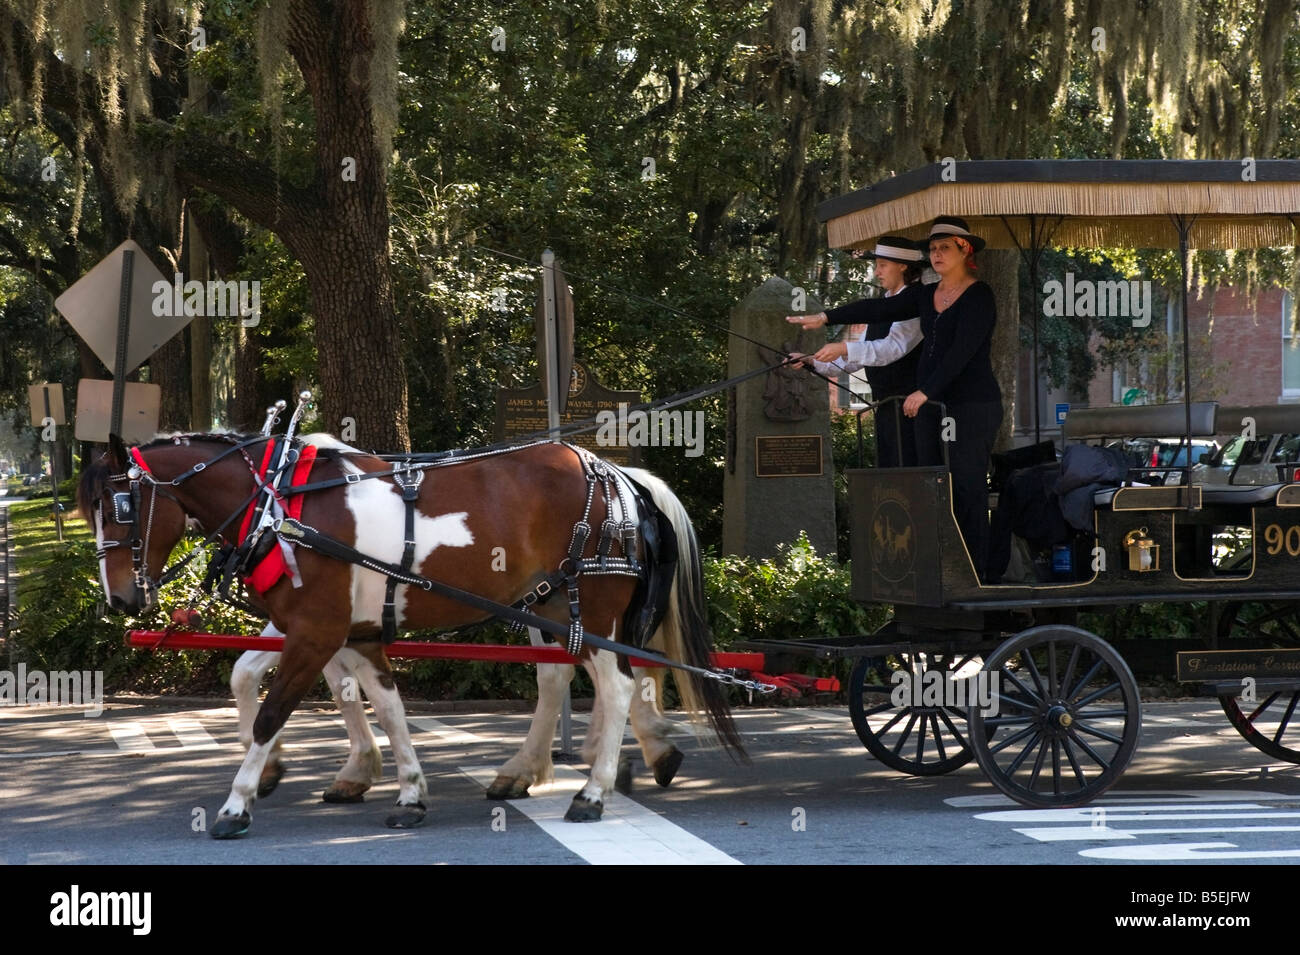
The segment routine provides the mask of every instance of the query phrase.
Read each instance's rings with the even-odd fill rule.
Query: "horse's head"
[[[155,479],[152,467],[138,448],[129,453],[118,435],[111,435],[108,451],[84,467],[78,488],[78,506],[83,517],[95,530],[101,579],[106,599],[113,610],[134,615],[152,606],[157,599],[158,577],[168,556],[185,532],[187,516],[179,501],[165,489],[169,482]]]

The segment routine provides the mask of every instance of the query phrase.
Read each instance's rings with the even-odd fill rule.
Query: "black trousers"
[[[875,412],[876,462],[877,467],[912,467],[918,465],[914,421],[902,414],[902,400],[911,392],[881,394],[877,396],[873,390],[873,399],[882,400],[887,397],[897,397],[901,399],[882,406]]]
[[[951,440],[944,442],[943,425],[937,407],[926,405],[914,420],[918,461],[919,466],[935,466],[944,464],[944,446],[946,442],[953,490],[954,514],[980,580],[987,580],[990,530],[988,508],[988,474],[991,453],[1003,415],[1001,401],[947,404],[947,413],[953,420]]]

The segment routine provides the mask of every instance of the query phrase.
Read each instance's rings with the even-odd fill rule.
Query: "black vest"
[[[917,389],[919,360],[921,355],[921,345],[919,342],[910,352],[891,364],[883,366],[868,366],[864,369],[874,400],[896,395],[908,395]],[[889,321],[868,324],[864,340],[871,341],[883,339],[887,337],[894,323]]]

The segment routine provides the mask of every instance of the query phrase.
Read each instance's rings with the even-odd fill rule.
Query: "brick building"
[[[1193,400],[1216,400],[1222,405],[1268,405],[1300,401],[1300,336],[1292,337],[1290,292],[1270,287],[1257,293],[1254,304],[1237,288],[1220,288],[1189,299],[1190,324],[1191,386]],[[1071,395],[1040,382],[1041,428],[1043,438],[1059,438],[1055,414],[1057,405],[1104,407],[1128,403],[1156,403],[1182,400],[1181,325],[1177,298],[1164,310],[1165,353],[1143,361],[1098,369],[1085,396]],[[1034,439],[1031,356],[1027,352],[1021,356],[1017,394],[1027,397],[1015,406],[1015,435],[1017,445]]]

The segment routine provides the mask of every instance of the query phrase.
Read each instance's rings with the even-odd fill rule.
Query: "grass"
[[[10,540],[14,550],[17,572],[20,579],[31,573],[39,573],[67,545],[58,543],[56,525],[52,515],[52,502],[49,498],[32,501],[9,504]],[[93,531],[76,513],[70,501],[64,500],[63,524],[65,541],[93,541]]]

